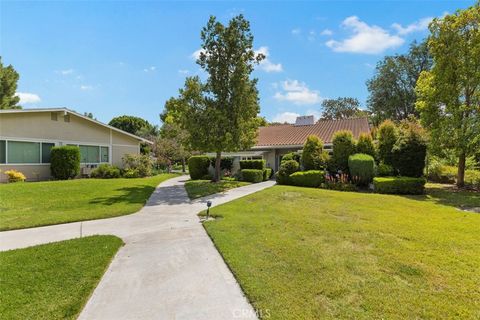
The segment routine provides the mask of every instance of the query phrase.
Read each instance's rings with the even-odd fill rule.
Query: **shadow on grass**
[[[127,204],[145,204],[145,203],[155,189],[156,188],[148,185],[142,185],[144,186],[127,187],[116,189],[119,193],[114,195],[92,199],[89,203],[93,204],[110,205],[122,203]]]
[[[414,200],[427,201],[438,204],[456,207],[457,208],[463,208],[480,207],[480,192],[471,190],[467,190],[459,189],[452,185],[447,185],[436,184],[432,185],[426,185],[426,195],[409,196],[405,196],[406,198]]]

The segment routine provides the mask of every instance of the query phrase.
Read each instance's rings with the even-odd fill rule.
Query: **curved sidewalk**
[[[255,313],[243,294],[239,286],[205,231],[197,216],[198,212],[206,208],[206,200],[212,200],[214,206],[227,202],[272,186],[275,182],[269,181],[238,188],[190,202],[183,185],[187,176],[183,176],[165,181],[158,186],[147,203],[138,213],[114,218],[73,223],[28,229],[0,232],[0,251],[80,237],[80,230],[83,236],[98,234],[112,234],[121,237],[125,243],[117,254],[81,313],[79,319],[235,319],[255,319]]]

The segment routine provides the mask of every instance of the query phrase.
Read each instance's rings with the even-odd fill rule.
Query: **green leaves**
[[[18,96],[15,95],[17,87],[17,83],[19,78],[19,75],[11,64],[5,68],[2,62],[0,56],[0,109],[22,109],[18,104],[20,100]]]

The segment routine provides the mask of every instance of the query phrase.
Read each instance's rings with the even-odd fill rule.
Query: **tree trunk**
[[[462,188],[460,187],[464,187],[464,176],[465,172],[466,156],[464,151],[462,151],[459,157],[458,169],[457,178],[457,187]]]
[[[185,173],[186,173],[186,164],[185,157],[182,157],[182,172]]]
[[[221,152],[217,152],[216,155],[215,168],[215,172],[214,181],[216,182],[220,181],[221,169],[220,165],[221,163]]]

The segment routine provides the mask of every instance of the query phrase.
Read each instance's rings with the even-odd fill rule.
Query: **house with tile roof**
[[[238,160],[259,159],[265,159],[266,165],[276,171],[278,170],[283,155],[288,153],[302,150],[305,142],[309,135],[317,135],[324,143],[325,150],[332,150],[332,139],[335,132],[342,130],[348,130],[352,132],[354,137],[357,139],[361,133],[370,133],[370,128],[367,117],[336,120],[320,120],[315,122],[313,116],[303,116],[297,118],[295,124],[291,124],[273,125],[259,128],[256,144],[249,150],[231,153],[225,153],[224,156],[229,156],[234,157],[234,170],[238,168]]]

